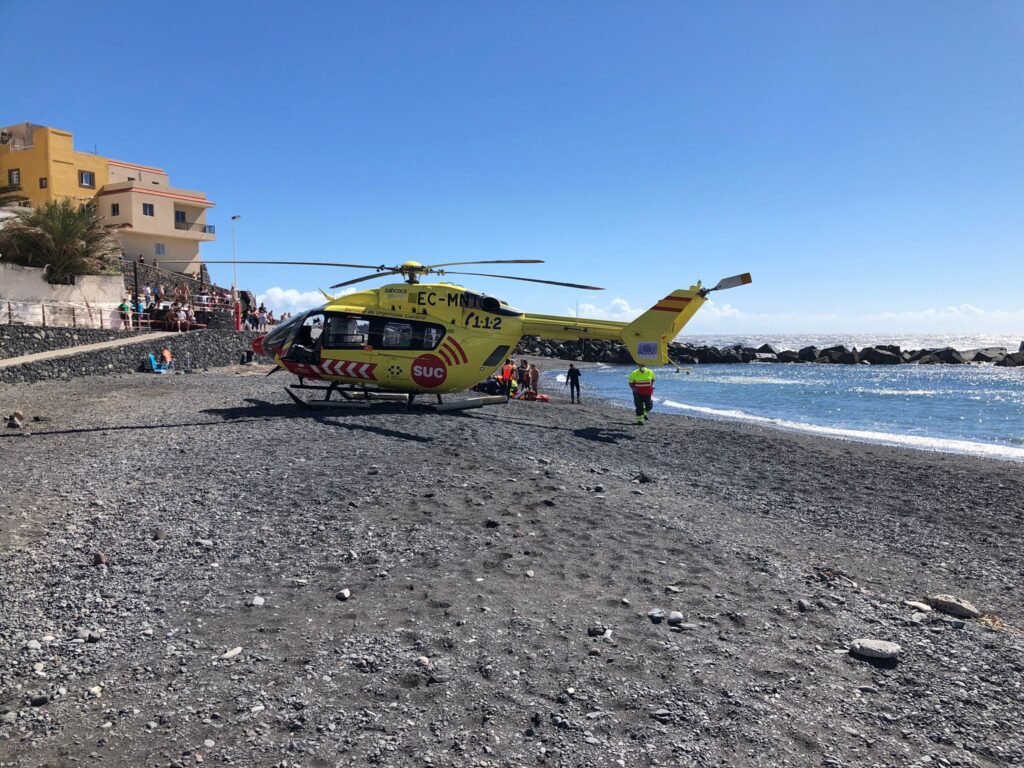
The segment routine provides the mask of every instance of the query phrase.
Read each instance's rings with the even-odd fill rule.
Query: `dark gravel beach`
[[[163,377],[141,375],[0,387],[0,414],[23,410],[27,428],[0,430],[0,766],[446,766],[995,766],[1024,764],[1024,535],[1024,470],[1017,464],[859,444],[655,412],[648,426],[634,427],[631,413],[599,402],[571,405],[560,390],[548,404],[518,402],[450,416],[388,408],[323,413],[299,410],[283,394],[284,375],[263,379],[264,367]],[[905,604],[947,593],[974,604],[980,616],[956,617],[956,606]],[[895,659],[849,653],[858,638],[899,644]]]

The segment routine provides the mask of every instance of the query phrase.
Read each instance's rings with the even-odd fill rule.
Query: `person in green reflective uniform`
[[[632,372],[628,378],[629,385],[632,390],[637,422],[638,425],[643,425],[647,420],[648,414],[653,408],[652,398],[654,389],[655,375],[653,371],[647,368],[644,364],[640,363],[637,369]]]

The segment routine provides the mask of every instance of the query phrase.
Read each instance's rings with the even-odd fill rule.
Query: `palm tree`
[[[21,190],[21,185],[9,185],[5,186],[0,186],[0,207],[14,205],[18,205],[29,200],[27,196],[20,194]]]
[[[74,206],[67,200],[49,202],[28,214],[10,221],[0,232],[0,258],[11,263],[32,267],[47,268],[47,280],[51,283],[71,283],[76,275],[111,273],[116,266],[115,254],[120,253],[120,247],[111,232],[104,226],[97,210],[92,206]]]

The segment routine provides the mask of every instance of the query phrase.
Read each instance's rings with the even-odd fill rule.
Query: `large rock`
[[[995,363],[996,366],[1005,367],[1011,367],[1024,366],[1024,352],[1018,352],[1009,354],[1001,360]]]
[[[897,643],[888,641],[865,638],[853,640],[849,648],[851,654],[867,658],[886,660],[894,659],[898,657],[902,650],[901,646]]]
[[[807,346],[799,350],[798,355],[799,360],[803,362],[813,362],[817,361],[820,355],[820,350],[814,346]]]
[[[967,362],[966,358],[958,351],[950,347],[945,347],[934,352],[934,354],[941,363],[950,364],[962,364]]]
[[[756,350],[757,353],[769,353],[776,356],[779,354],[779,350],[770,344],[764,344],[759,347]]]
[[[903,360],[899,352],[895,352],[879,347],[866,347],[860,351],[860,360],[869,362],[873,365],[893,365],[902,364]]]
[[[758,362],[778,362],[778,357],[776,354],[768,352],[757,352],[754,356],[753,361]]]
[[[986,347],[963,352],[962,354],[968,362],[997,362],[1007,356],[1007,352],[1006,348],[1000,347]]]
[[[926,601],[930,606],[936,610],[959,618],[978,618],[983,614],[973,604],[966,600],[953,595],[945,594],[939,594],[926,599]]]
[[[837,346],[830,347],[820,350],[818,361],[833,363],[839,363],[842,356],[849,355],[851,351],[842,345],[835,345]]]
[[[798,352],[790,350],[785,350],[777,354],[777,358],[778,362],[789,363],[794,363],[802,361]]]
[[[854,365],[860,363],[861,361],[860,355],[857,349],[853,349],[852,351],[839,355],[838,359],[835,362],[846,365]]]

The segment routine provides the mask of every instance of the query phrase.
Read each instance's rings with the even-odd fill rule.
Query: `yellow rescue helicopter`
[[[724,279],[710,289],[697,284],[670,292],[631,323],[526,313],[497,298],[446,282],[420,282],[427,275],[493,277],[586,290],[603,290],[594,286],[514,276],[450,271],[448,267],[476,264],[543,263],[539,260],[491,260],[424,265],[412,260],[393,267],[313,262],[242,261],[238,264],[298,264],[372,269],[373,273],[332,285],[332,290],[399,274],[405,281],[335,297],[325,292],[326,304],[298,315],[253,341],[253,350],[300,378],[291,389],[325,391],[324,404],[336,393],[345,400],[402,399],[411,404],[418,394],[436,394],[439,410],[455,410],[506,401],[503,395],[442,404],[441,394],[466,391],[499,370],[524,335],[554,340],[610,340],[623,342],[636,362],[654,366],[669,363],[668,344],[701,307],[710,293],[752,282],[749,273]],[[296,403],[307,404],[289,390]]]

